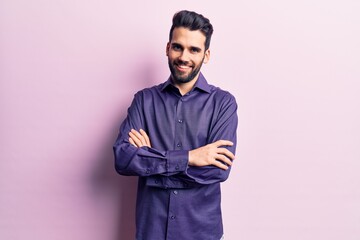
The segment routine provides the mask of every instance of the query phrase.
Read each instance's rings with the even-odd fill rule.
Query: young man
[[[202,64],[208,62],[210,57],[209,45],[213,29],[208,19],[197,13],[188,11],[181,11],[174,15],[168,43],[166,47],[166,53],[171,74],[167,81],[159,85],[142,90],[135,94],[134,99],[128,111],[128,115],[120,127],[120,133],[113,147],[115,156],[115,168],[120,175],[134,175],[139,176],[136,214],[136,240],[218,240],[223,238],[223,230],[220,204],[221,200],[220,183],[228,178],[236,147],[237,107],[235,99],[230,93],[208,84],[204,77],[200,72]]]

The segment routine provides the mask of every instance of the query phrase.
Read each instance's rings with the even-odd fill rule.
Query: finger
[[[229,150],[225,148],[218,148],[217,151],[218,154],[222,154],[231,159],[232,160],[233,160],[235,159],[235,155]]]
[[[136,130],[132,129],[131,131],[141,142],[142,146],[146,145],[146,143],[145,138],[141,135],[143,134],[141,134]]]
[[[130,139],[131,137],[132,139],[138,148],[139,147],[143,146],[143,145],[141,141],[133,132],[129,132]]]
[[[229,168],[229,167],[224,164],[220,162],[215,160],[212,164],[213,165],[221,169],[226,170]]]
[[[138,147],[135,143],[133,139],[130,137],[129,140],[130,144],[135,145],[133,146]]]
[[[219,140],[213,143],[216,147],[225,146],[233,146],[233,142],[232,142],[228,140]]]
[[[228,165],[231,166],[232,164],[231,160],[225,156],[221,154],[218,154],[215,158],[223,163]]]
[[[131,132],[129,132],[129,137],[130,135],[129,142],[131,138],[131,140],[137,147],[139,147],[141,146],[141,141]]]
[[[149,138],[146,132],[142,129],[140,129],[140,132],[144,138],[147,145],[147,146],[151,147],[151,143]]]

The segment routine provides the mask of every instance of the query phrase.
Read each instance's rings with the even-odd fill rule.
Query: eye
[[[199,48],[193,47],[189,50],[191,50],[191,52],[195,53],[199,53],[201,50]]]
[[[177,51],[181,51],[182,49],[182,47],[180,45],[174,44],[173,43],[172,48],[173,50]]]

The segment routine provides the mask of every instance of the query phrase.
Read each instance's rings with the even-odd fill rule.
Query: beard
[[[176,60],[172,62],[168,58],[168,63],[169,67],[174,83],[187,83],[191,81],[196,77],[200,70],[204,60],[204,57],[201,62],[197,67],[191,66],[192,68],[191,72],[187,74],[181,72],[177,70],[176,66],[179,65],[179,66],[184,65],[188,66],[188,64],[186,64],[186,62],[180,60]]]

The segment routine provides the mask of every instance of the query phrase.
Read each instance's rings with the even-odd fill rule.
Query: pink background
[[[135,91],[165,81],[169,74],[165,52],[165,47],[173,13],[182,9],[195,10],[210,18],[215,28],[211,49],[211,61],[203,68],[203,72],[210,82],[232,92],[237,97],[239,120],[237,158],[229,180],[223,184],[223,209],[226,240],[360,240],[360,2],[356,0],[250,1],[122,1],[116,0],[95,1],[1,0],[0,6],[0,239],[67,240],[131,240],[134,232],[134,215],[136,178],[118,176],[113,169],[112,145],[116,137],[118,128]]]

